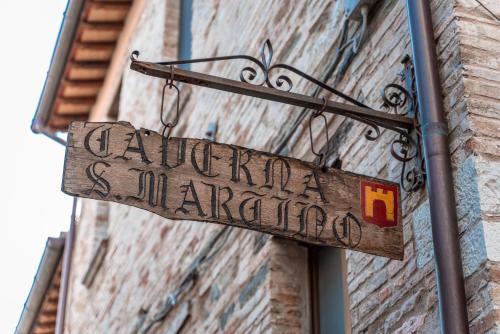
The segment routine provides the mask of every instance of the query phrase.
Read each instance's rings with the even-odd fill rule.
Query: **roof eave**
[[[52,56],[50,66],[38,104],[36,112],[33,118],[31,128],[34,133],[42,133],[47,132],[46,128],[50,114],[67,61],[75,34],[77,30],[80,19],[83,9],[85,0],[68,0],[68,2]]]
[[[31,288],[18,323],[16,327],[15,334],[28,334],[31,330],[47,291],[50,285],[52,278],[61,259],[65,242],[65,237],[62,236],[58,238],[48,238],[40,263]]]

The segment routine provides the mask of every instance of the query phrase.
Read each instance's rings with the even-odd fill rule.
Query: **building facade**
[[[437,333],[440,327],[435,267],[427,188],[402,193],[405,255],[402,261],[341,249],[320,249],[256,232],[191,221],[171,221],[139,209],[114,203],[79,199],[72,249],[67,279],[66,301],[60,326],[67,333],[287,333]],[[258,57],[261,45],[269,38],[274,46],[273,62],[290,64],[378,110],[383,102],[380,92],[388,83],[401,82],[402,58],[412,54],[405,3],[401,1],[365,1],[366,6],[345,14],[352,1],[212,1],[140,0],[122,3],[82,1],[76,12],[76,32],[96,16],[94,34],[112,39],[85,47],[84,34],[74,33],[68,42],[68,52],[56,81],[57,91],[47,105],[48,113],[39,130],[64,130],[70,120],[110,121],[118,120],[161,132],[160,107],[165,81],[129,70],[131,51],[140,50],[139,59],[158,61],[243,54]],[[494,17],[475,0],[431,1],[431,10],[448,129],[470,333],[495,333],[500,330],[500,143],[500,60],[500,28]],[[180,116],[173,137],[207,138],[313,162],[307,114],[302,108],[180,83]],[[316,123],[313,129],[315,147],[328,147],[328,163],[347,171],[399,182],[402,164],[391,156],[390,148],[396,134],[384,130],[376,142],[366,140],[367,125],[343,117],[329,115],[330,145],[325,146],[324,130]],[[190,65],[192,70],[237,80],[246,62],[225,61]],[[292,91],[340,99],[298,78]],[[166,88],[164,108],[170,121],[175,118],[176,93]],[[81,66],[89,76],[101,70],[100,79],[68,77]],[[489,0],[487,9],[500,14],[500,4]],[[60,88],[70,88],[74,79],[75,97]]]

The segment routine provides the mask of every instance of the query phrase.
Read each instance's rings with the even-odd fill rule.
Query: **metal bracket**
[[[403,163],[401,172],[400,183],[403,189],[407,192],[412,192],[422,188],[425,184],[425,178],[426,174],[424,156],[423,157],[420,127],[418,108],[418,103],[413,64],[410,57],[407,54],[402,60],[403,69],[399,76],[405,87],[395,83],[392,83],[385,86],[382,92],[383,103],[382,107],[387,110],[391,111],[395,114],[405,116],[413,120],[414,126],[406,135],[401,135],[391,143],[391,153],[394,158]]]
[[[400,180],[410,180],[409,178],[421,179],[419,172],[413,169],[407,173],[405,169],[408,162],[420,156],[419,138],[414,138],[416,124],[414,117],[416,108],[414,96],[408,90],[397,84],[390,84],[383,89],[384,107],[394,109],[394,113],[375,110],[319,80],[289,65],[280,63],[272,65],[273,49],[271,42],[267,39],[260,51],[261,60],[247,55],[235,55],[218,57],[160,62],[147,62],[138,60],[139,52],[135,50],[131,56],[131,69],[147,75],[215,89],[274,101],[305,108],[343,116],[362,122],[371,128],[364,133],[367,140],[374,141],[381,137],[380,127],[399,133],[399,138],[392,143],[391,152],[395,158],[403,162],[403,174]],[[239,81],[177,68],[173,65],[226,61],[238,59],[252,62],[260,71],[251,66],[244,67],[240,72]],[[275,80],[271,80],[271,74],[274,70],[289,71],[344,100],[349,103],[341,103],[316,97],[290,92],[295,85],[288,75],[278,73]],[[410,187],[402,185],[404,189],[409,191],[417,189],[416,183],[412,181]],[[406,105],[407,111],[403,113],[398,111]]]

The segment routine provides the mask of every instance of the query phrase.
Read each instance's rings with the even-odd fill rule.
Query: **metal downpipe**
[[[72,256],[75,238],[76,213],[78,200],[77,197],[73,197],[73,202],[70,226],[66,240],[64,249],[61,279],[60,293],[57,310],[56,317],[56,321],[55,334],[63,334],[64,330],[66,314],[67,299],[70,281],[69,282]]]
[[[407,0],[407,14],[409,23],[416,81],[422,134],[427,175],[427,188],[430,206],[439,298],[439,306],[441,322],[442,333],[464,334],[469,332],[460,249],[458,237],[458,231],[450,155],[448,143],[448,131],[445,117],[440,83],[431,13],[429,0]]]

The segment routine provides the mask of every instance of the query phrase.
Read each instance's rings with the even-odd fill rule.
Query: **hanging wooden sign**
[[[334,169],[323,171],[311,163],[232,145],[221,144],[205,140],[181,138],[166,139],[156,132],[145,129],[137,130],[127,122],[103,123],[73,122],[69,129],[62,190],[69,195],[116,202],[141,208],[170,219],[194,220],[234,226],[263,232],[311,244],[341,247],[397,259],[403,259],[402,217],[399,185],[389,182]]]

